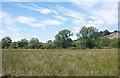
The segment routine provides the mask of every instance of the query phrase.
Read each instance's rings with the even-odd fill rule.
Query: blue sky
[[[6,2],[9,0],[5,0],[7,1],[5,2],[0,3],[1,6],[2,4],[2,9],[0,12],[0,20],[2,20],[0,26],[0,39],[6,36],[7,36],[11,37],[14,42],[23,38],[27,38],[29,41],[29,39],[34,37],[39,39],[41,42],[45,42],[49,40],[54,40],[54,37],[58,32],[59,31],[63,29],[67,29],[71,30],[74,34],[74,36],[70,38],[75,39],[76,39],[76,35],[83,26],[93,26],[100,30],[104,30],[107,29],[110,31],[118,30],[118,25],[117,21],[118,17],[117,12],[117,2],[98,2],[100,1],[94,2],[80,2],[76,1],[70,2],[17,2],[19,1],[13,2]]]

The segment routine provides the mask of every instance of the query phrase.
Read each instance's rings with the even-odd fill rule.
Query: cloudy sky
[[[118,2],[114,0],[104,1],[94,0],[87,2],[88,1],[84,2],[83,0],[80,1],[76,0],[71,0],[71,2],[65,1],[67,2],[57,2],[58,0],[55,2],[52,0],[46,1],[48,0],[44,0],[44,2],[40,1],[39,2],[32,0],[31,1],[29,0],[25,2],[25,0],[21,0],[21,2],[17,0],[5,0],[0,3],[1,7],[0,14],[0,39],[6,36],[7,36],[11,37],[13,41],[16,41],[22,39],[20,38],[25,38],[29,40],[29,39],[34,37],[39,39],[41,42],[45,42],[49,40],[53,40],[55,35],[61,30],[63,29],[67,29],[71,30],[74,34],[74,36],[70,38],[75,39],[76,39],[76,33],[84,26],[93,26],[100,30],[104,30],[107,29],[110,31],[118,30]]]

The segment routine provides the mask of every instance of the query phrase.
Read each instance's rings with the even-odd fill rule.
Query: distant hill
[[[112,39],[116,39],[120,38],[120,32],[116,31],[118,32],[114,32],[109,35],[103,36],[106,38]]]

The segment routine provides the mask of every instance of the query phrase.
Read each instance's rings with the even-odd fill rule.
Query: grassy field
[[[28,49],[29,50],[23,49],[15,50],[9,50],[5,49],[7,50],[3,50],[2,59],[3,65],[2,69],[3,73],[3,75],[8,74],[10,74],[14,76],[19,76],[17,75],[24,76],[117,76],[118,74],[118,53],[117,49],[92,49],[78,50],[62,49],[46,50],[37,49],[32,50]]]

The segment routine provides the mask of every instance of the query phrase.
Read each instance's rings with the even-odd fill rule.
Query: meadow
[[[116,49],[81,49],[77,50],[65,49],[3,49],[2,52],[2,69],[3,75],[9,74],[13,76],[117,76],[118,74],[118,50]]]

